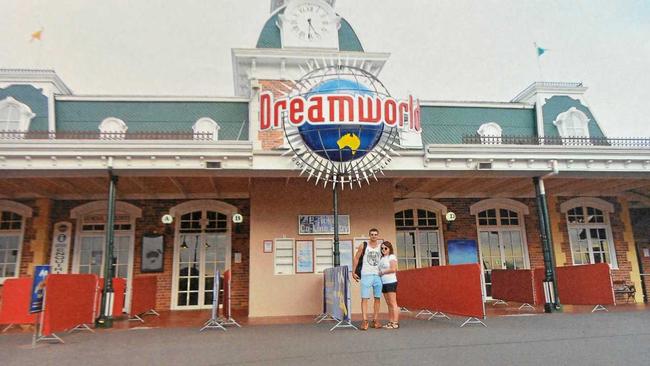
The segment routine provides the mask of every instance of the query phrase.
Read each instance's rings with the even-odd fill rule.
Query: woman
[[[379,274],[382,280],[382,293],[383,293],[388,307],[389,315],[389,322],[382,328],[391,329],[399,329],[399,308],[396,301],[397,279],[396,273],[397,271],[397,261],[392,244],[391,242],[385,241],[381,245],[381,249],[382,257],[379,264]]]

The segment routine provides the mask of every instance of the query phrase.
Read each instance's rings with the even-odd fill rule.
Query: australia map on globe
[[[361,140],[356,134],[352,133],[347,133],[337,140],[337,143],[339,150],[343,150],[345,148],[349,148],[354,156],[361,144]]]

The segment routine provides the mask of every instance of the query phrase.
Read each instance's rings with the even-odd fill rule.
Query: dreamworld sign
[[[397,153],[401,132],[419,133],[421,129],[419,102],[411,96],[406,100],[398,100],[390,96],[383,84],[371,73],[360,67],[333,64],[312,68],[300,79],[290,83],[291,87],[283,97],[277,98],[269,91],[260,92],[259,130],[263,131],[282,128],[293,153],[293,162],[305,173],[316,178],[316,183],[321,180],[333,183],[334,187],[338,184],[369,182],[370,177],[376,178],[376,173],[383,170]]]

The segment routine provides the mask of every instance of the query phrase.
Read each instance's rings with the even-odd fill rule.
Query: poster
[[[309,240],[300,240],[296,242],[296,273],[314,273],[314,253],[313,242]]]
[[[462,264],[479,263],[478,252],[478,247],[475,240],[460,239],[462,240],[448,240],[447,244],[448,246],[448,252],[449,256],[448,261],[450,265],[457,264]]]
[[[50,271],[50,265],[41,265],[35,266],[34,273],[34,277],[31,289],[30,296],[30,304],[29,313],[37,313],[42,311],[43,309],[45,282],[46,278]]]
[[[142,273],[148,273],[163,272],[163,247],[163,235],[144,234],[143,239],[142,249],[141,270]]]

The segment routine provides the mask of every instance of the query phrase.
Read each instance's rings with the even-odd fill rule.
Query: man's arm
[[[358,282],[359,278],[356,274],[356,270],[358,265],[358,261],[363,249],[364,244],[362,244],[358,247],[353,260],[353,267],[352,276],[356,281],[357,279]]]

